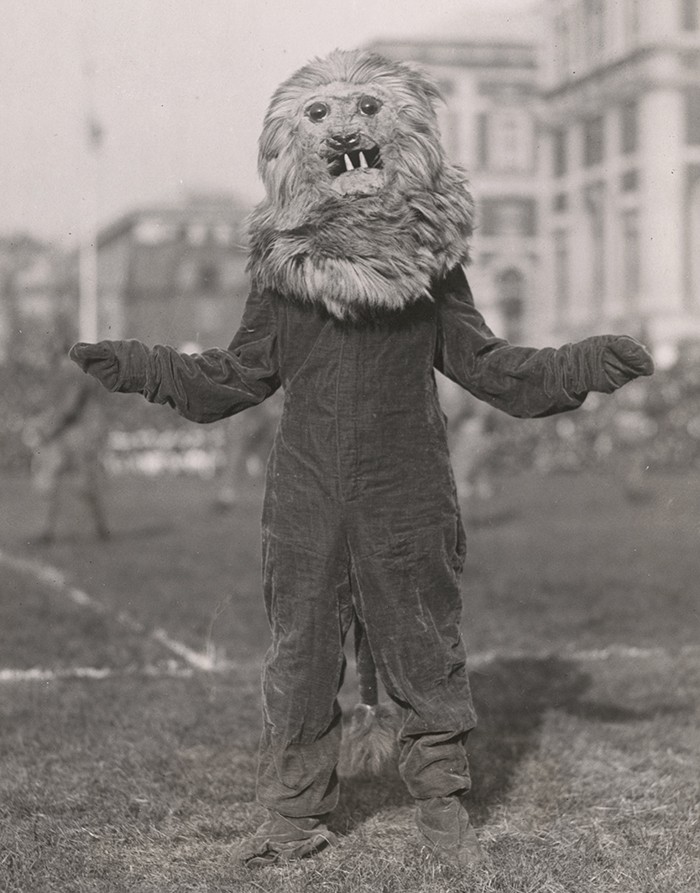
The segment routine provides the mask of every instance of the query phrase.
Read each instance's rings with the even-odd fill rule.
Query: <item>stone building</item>
[[[422,63],[440,82],[447,101],[442,117],[443,134],[450,156],[466,168],[477,200],[478,219],[470,281],[492,327],[509,338],[537,344],[558,342],[601,331],[629,331],[649,340],[661,364],[672,361],[681,343],[700,338],[700,0],[544,0],[531,11],[537,40],[401,41],[378,42],[372,47],[392,57]]]
[[[70,317],[75,310],[76,293],[71,284],[65,255],[53,246],[25,233],[0,238],[0,364],[22,350],[32,352],[42,340],[49,339],[56,320]]]
[[[537,302],[539,263],[541,154],[538,150],[537,108],[539,89],[539,71],[536,47],[529,42],[480,40],[475,42],[389,41],[372,44],[372,49],[389,57],[419,63],[434,75],[447,102],[440,112],[442,137],[450,158],[465,167],[477,205],[477,229],[473,242],[473,263],[468,277],[491,326],[513,341],[529,337],[531,315]]]
[[[543,56],[543,112],[548,142],[547,187],[543,249],[545,276],[543,315],[558,338],[574,335],[581,329],[636,330],[652,344],[661,362],[672,360],[679,343],[700,338],[700,23],[698,0],[547,0],[544,8],[546,41]]]
[[[194,349],[226,345],[237,327],[248,290],[248,277],[245,271],[247,258],[242,229],[247,209],[227,197],[198,197],[181,204],[146,208],[133,211],[102,230],[98,238],[98,333],[100,338],[138,338],[147,343],[165,343]]]

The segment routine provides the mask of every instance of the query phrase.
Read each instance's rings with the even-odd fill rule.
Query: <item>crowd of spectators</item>
[[[700,466],[700,346],[688,346],[680,351],[677,361],[671,368],[657,371],[651,378],[639,379],[612,395],[590,394],[579,410],[543,419],[521,421],[493,411],[488,411],[486,427],[489,431],[490,447],[485,461],[492,472],[533,468],[543,472],[559,470],[570,471],[606,467],[617,470],[622,466],[642,465],[651,470],[681,470]]]
[[[532,469],[541,473],[641,466],[653,470],[682,470],[700,466],[700,345],[687,345],[671,368],[657,371],[654,376],[631,383],[612,396],[591,394],[578,411],[538,420],[513,419],[465,396],[461,407],[447,409],[452,418],[451,438],[459,484],[461,456],[470,457],[462,474],[486,476]],[[197,473],[203,467],[208,475],[226,466],[226,436],[215,426],[195,426],[179,418],[170,409],[153,407],[136,398],[116,397],[104,402],[104,419],[110,433],[104,464],[113,474],[122,471]],[[22,471],[30,468],[31,450],[24,435],[32,419],[51,408],[46,406],[47,384],[54,371],[39,351],[26,355],[16,354],[11,363],[0,366],[0,471]],[[270,444],[273,428],[265,416],[262,436],[245,436],[262,464]],[[183,461],[182,452],[196,448],[200,461]],[[139,461],[138,452],[148,449],[149,460]]]

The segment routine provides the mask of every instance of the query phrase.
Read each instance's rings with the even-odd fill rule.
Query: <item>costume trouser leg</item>
[[[471,787],[464,740],[475,722],[460,630],[461,598],[457,580],[462,560],[455,523],[406,534],[382,546],[367,550],[369,528],[349,543],[355,583],[355,608],[363,621],[382,682],[390,696],[409,710],[401,734],[401,772],[411,794],[417,798],[441,797]],[[264,723],[258,777],[258,799],[264,806],[288,816],[322,815],[334,809],[338,798],[337,766],[341,729],[337,693],[342,683],[345,664],[342,646],[353,616],[348,587],[348,555],[343,544],[323,555],[268,535],[265,548],[264,585],[273,643],[266,657],[263,674]]]
[[[288,817],[325,815],[336,806],[338,798],[337,768],[341,734],[341,712],[337,700],[345,669],[343,643],[353,618],[348,577],[347,556],[341,548],[320,554],[294,543],[266,534],[264,546],[264,594],[272,635],[272,644],[266,656],[263,671],[263,731],[260,749],[257,792],[259,803]]]
[[[446,796],[457,791],[468,791],[471,785],[465,742],[476,721],[466,669],[466,655],[460,631],[461,597],[458,580],[463,560],[463,536],[459,520],[401,535],[377,549],[375,536],[368,539],[366,528],[358,525],[359,534],[352,545],[354,573],[357,581],[356,606],[365,627],[381,680],[390,697],[408,709],[401,733],[400,771],[410,793],[417,799]]]

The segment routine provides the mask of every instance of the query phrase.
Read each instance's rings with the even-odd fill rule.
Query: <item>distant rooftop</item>
[[[405,40],[376,40],[368,46],[371,50],[401,61],[413,61],[428,65],[440,65],[462,67],[492,67],[537,68],[536,43],[529,41],[506,41],[496,40],[456,41],[435,39]]]
[[[134,208],[100,229],[99,238],[101,246],[148,220],[154,224],[172,226],[178,223],[192,223],[196,221],[203,223],[227,222],[233,227],[236,238],[240,242],[244,241],[243,226],[244,222],[251,209],[251,205],[228,193],[216,192],[212,193],[196,193],[186,197],[183,201]]]

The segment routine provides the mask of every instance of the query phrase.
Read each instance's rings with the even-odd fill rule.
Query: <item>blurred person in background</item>
[[[27,421],[23,435],[24,443],[31,451],[31,478],[34,488],[42,495],[44,516],[36,541],[50,544],[56,537],[58,521],[68,491],[75,493],[86,503],[95,536],[102,541],[109,536],[103,501],[104,478],[102,460],[107,434],[104,422],[101,397],[91,381],[75,374],[75,368],[66,354],[72,339],[66,331],[52,340],[47,379],[45,408]]]

